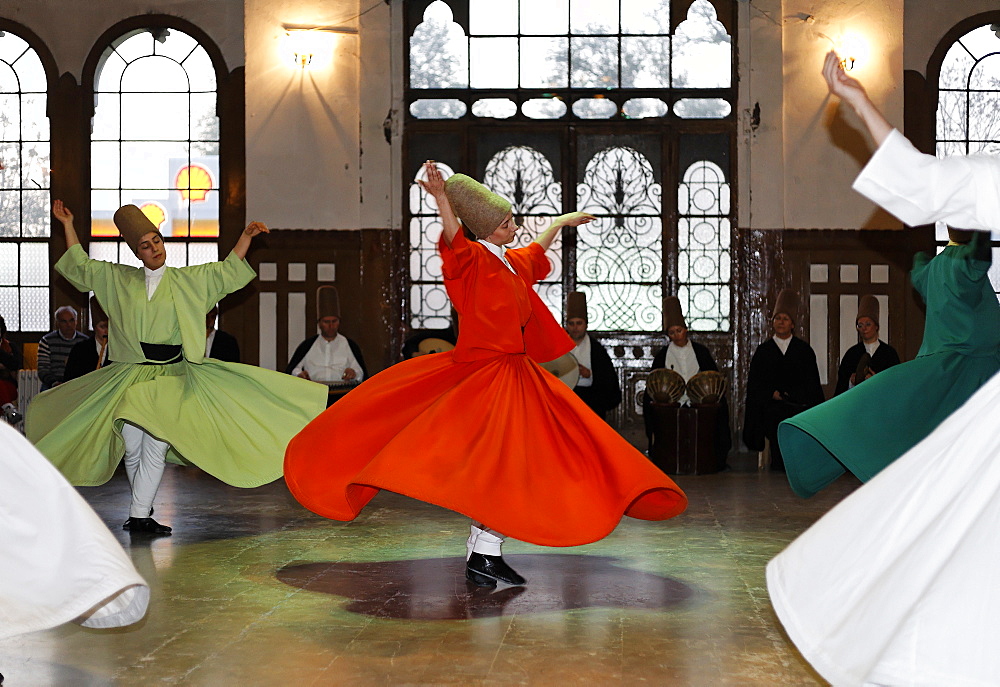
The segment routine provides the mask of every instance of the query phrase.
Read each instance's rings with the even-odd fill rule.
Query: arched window
[[[123,242],[108,239],[119,236],[111,218],[119,206],[130,203],[139,206],[162,233],[168,245],[167,264],[175,267],[218,260],[219,212],[219,122],[217,114],[216,68],[206,49],[192,36],[176,28],[155,27],[129,31],[111,41],[102,56],[94,78],[95,107],[91,142],[91,254],[94,258],[136,265],[140,264]]]
[[[608,344],[626,389],[634,372],[647,370],[654,351],[662,345],[662,296],[675,293],[685,299],[697,329],[709,333],[720,350],[731,349],[729,234],[737,211],[728,194],[735,171],[735,30],[738,2],[725,0],[416,0],[405,3],[405,121],[403,138],[405,181],[414,179],[426,158],[477,178],[512,202],[515,214],[525,228],[519,242],[526,243],[559,214],[582,209],[599,216],[597,222],[564,230],[551,256],[555,270],[538,291],[561,321],[566,292],[580,290],[588,293],[589,328]],[[442,316],[449,306],[433,269],[435,210],[412,197],[403,212],[410,225],[409,320],[412,327],[446,326]],[[706,191],[717,198],[711,206],[679,206],[681,190],[702,202]],[[700,160],[702,173],[685,173]]]
[[[580,226],[577,232],[576,259],[578,288],[588,294],[589,328],[594,330],[661,331],[662,265],[661,187],[654,179],[652,166],[641,152],[628,147],[612,147],[600,151],[587,162],[584,179],[577,189],[578,210],[596,215],[596,221]]]
[[[0,32],[0,313],[11,331],[47,331],[49,326],[49,268],[48,239],[51,233],[50,214],[50,134],[47,114],[47,78],[39,54],[21,37],[8,29]]]
[[[985,23],[961,35],[948,46],[941,64],[938,76],[938,100],[936,116],[936,152],[938,157],[981,153],[1000,156],[1000,34],[995,23]],[[995,291],[1000,292],[1000,244],[994,232],[993,264],[989,273]],[[943,223],[937,223],[936,238],[940,250],[948,243],[947,228]]]

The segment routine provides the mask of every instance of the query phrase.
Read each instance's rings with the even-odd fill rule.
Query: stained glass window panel
[[[730,187],[721,168],[709,161],[698,161],[687,168],[678,189],[678,264],[679,296],[690,329],[705,331],[724,331],[729,329],[729,283],[731,279],[731,264]]]
[[[571,87],[618,88],[618,38],[586,36],[588,37],[573,37],[571,43]]]
[[[606,119],[615,115],[618,110],[617,104],[613,101],[603,98],[588,98],[590,99],[579,100],[573,103],[572,110],[579,117],[583,119]]]
[[[622,88],[666,88],[670,86],[670,38],[665,36],[647,37],[623,37],[621,49],[621,68]]]
[[[469,19],[470,33],[476,35],[516,35],[518,31],[518,0],[469,0]]]
[[[674,105],[674,113],[679,117],[687,119],[718,119],[726,117],[731,113],[731,106],[726,100],[715,98],[691,99],[685,98],[677,101]]]
[[[554,98],[538,98],[531,99],[522,104],[521,108],[524,115],[529,118],[534,119],[558,119],[565,115],[567,111],[567,106],[562,100]]]
[[[5,286],[16,286],[18,283],[18,243],[4,242],[0,244],[0,285]]]
[[[411,103],[409,109],[411,114],[418,119],[457,119],[465,115],[467,110],[464,102],[456,99],[420,99]]]
[[[50,316],[49,310],[50,306],[49,291],[48,287],[31,287],[20,289],[20,330],[25,331],[45,331],[49,328]]]
[[[49,266],[48,255],[48,244],[40,243],[21,243],[20,270],[20,283],[24,286],[47,286]]]
[[[208,243],[201,242],[197,243],[188,243],[188,264],[192,265],[202,264],[219,261],[219,256],[218,245],[214,243]]]
[[[567,34],[569,25],[570,0],[520,0],[520,25],[521,33],[529,35],[538,34]]]
[[[470,84],[472,88],[516,88],[518,84],[518,38],[497,37],[499,38],[471,38],[470,43]]]
[[[619,18],[619,0],[587,0],[583,2],[578,0],[571,3],[570,11],[571,25],[571,33],[578,34],[612,34],[618,32]]]
[[[634,98],[626,101],[622,107],[623,112],[627,117],[636,119],[654,117],[661,117],[667,114],[669,110],[666,103],[660,99],[652,98]]]
[[[621,24],[622,32],[628,34],[669,33],[670,0],[625,0],[621,5]]]
[[[461,26],[454,22],[451,9],[446,3],[437,0],[429,5],[423,14],[423,21],[414,30],[410,38],[410,87],[415,88],[468,88],[469,53],[467,37]]]
[[[517,113],[517,105],[512,100],[505,98],[478,99],[472,106],[472,113],[478,117],[502,119],[506,119],[511,117]]]
[[[5,320],[6,326],[9,331],[21,331],[21,324],[20,311],[21,307],[20,296],[20,290],[15,287],[6,287],[0,286],[0,310]]]
[[[732,57],[731,40],[722,24],[718,21],[714,6],[707,0],[695,0],[690,6],[686,20],[677,27],[672,44],[673,58],[673,86],[687,88],[718,88],[729,87],[731,83]]]
[[[566,37],[547,37],[543,38],[521,38],[520,43],[520,84],[522,88],[548,88],[565,87],[567,83],[567,73],[565,56],[568,43]]]

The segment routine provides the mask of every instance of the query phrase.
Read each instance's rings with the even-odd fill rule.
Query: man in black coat
[[[75,379],[100,368],[112,361],[108,357],[108,344],[109,322],[108,317],[98,302],[95,296],[91,296],[90,302],[91,324],[93,331],[93,335],[78,343],[71,349],[66,361],[63,382]]]
[[[340,399],[350,387],[364,380],[368,374],[360,348],[354,341],[339,333],[340,321],[339,296],[335,287],[324,284],[317,289],[317,323],[320,333],[305,340],[295,350],[286,368],[286,373],[333,386],[328,401],[328,406]]]
[[[777,427],[780,422],[824,401],[815,354],[809,344],[793,335],[798,308],[798,296],[794,291],[784,290],[779,293],[772,315],[773,337],[758,346],[750,363],[744,419],[743,441],[751,450],[764,450],[765,438],[770,442],[771,470],[784,471],[784,465],[777,440]]]
[[[238,342],[232,335],[216,328],[219,312],[217,304],[206,314],[206,356],[226,362],[241,363],[241,357]]]
[[[876,297],[864,294],[859,301],[859,308],[856,320],[856,326],[862,341],[847,350],[843,357],[839,367],[835,395],[839,395],[878,372],[900,363],[899,355],[894,348],[879,339],[879,303]]]
[[[673,296],[667,296],[663,301],[664,330],[669,340],[666,346],[660,349],[655,355],[650,370],[667,368],[675,370],[687,381],[696,374],[703,371],[718,371],[718,367],[707,347],[688,338],[688,331],[679,299]],[[724,395],[719,402],[719,410],[716,416],[715,445],[715,453],[719,470],[726,469],[728,453],[732,446],[732,439],[729,421],[728,399]],[[651,448],[655,431],[652,421],[653,413],[648,410],[651,403],[649,394],[643,394],[643,416],[647,438]],[[688,402],[686,393],[680,400],[681,404]]]
[[[606,349],[596,338],[587,333],[588,320],[586,294],[581,292],[571,292],[567,298],[565,329],[576,345],[572,352],[579,365],[579,379],[573,391],[602,419],[606,419],[606,414],[622,402],[622,394],[617,373]]]

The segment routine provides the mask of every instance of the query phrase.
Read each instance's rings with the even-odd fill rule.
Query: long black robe
[[[838,370],[838,379],[834,395],[838,395],[850,389],[850,378],[856,371],[859,362],[866,351],[864,343],[859,343],[847,350],[843,357]],[[894,348],[880,340],[869,366],[873,373],[877,373],[900,363],[900,358]]]
[[[729,409],[727,396],[723,396],[720,400],[718,412],[716,416],[715,451],[719,470],[725,469],[728,455],[732,445],[732,438],[729,421]],[[708,348],[690,339],[689,344],[694,350],[700,371],[718,371],[718,367]],[[654,428],[651,421],[652,413],[648,411],[651,402],[647,394],[643,394],[643,417],[647,438],[651,447],[653,440]],[[667,352],[672,343],[668,343],[655,354],[650,370],[665,368]]]
[[[744,443],[752,450],[763,450],[766,438],[770,441],[771,461],[771,470],[784,470],[784,464],[777,441],[777,427],[780,422],[821,403],[825,400],[821,386],[815,353],[806,341],[793,336],[784,355],[772,337],[758,347],[751,360],[748,379],[743,431],[742,435]],[[776,390],[783,398],[779,401],[772,397]]]
[[[573,391],[597,414],[604,420],[607,412],[621,404],[622,394],[617,374],[606,348],[594,337],[588,334],[591,344],[591,369],[593,385],[585,387],[577,386]]]

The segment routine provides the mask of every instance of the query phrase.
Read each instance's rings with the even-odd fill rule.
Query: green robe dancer
[[[853,388],[780,424],[778,438],[792,490],[801,497],[810,497],[827,486],[847,470],[866,482],[929,434],[1000,369],[1000,306],[987,275],[992,261],[988,234],[976,232],[967,244],[950,244],[933,259],[922,253],[916,256],[911,274],[912,283],[926,303],[924,338],[916,359],[883,371]]]
[[[228,363],[205,357],[205,313],[224,296],[246,285],[257,275],[234,251],[224,261],[182,268],[167,267],[151,299],[147,299],[144,269],[90,259],[79,245],[72,245],[56,264],[55,269],[80,291],[93,290],[110,318],[109,351],[114,363],[38,395],[27,409],[27,436],[73,485],[92,486],[108,482],[125,452],[121,426],[126,422],[141,428],[148,434],[171,445],[166,460],[177,464],[194,465],[232,486],[255,487],[282,477],[284,450],[290,439],[326,407],[327,389],[323,385],[249,365]],[[183,359],[171,364],[148,364],[140,343],[182,345]]]

